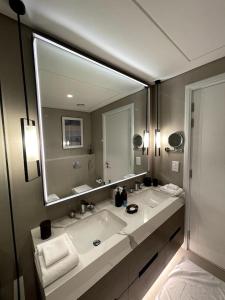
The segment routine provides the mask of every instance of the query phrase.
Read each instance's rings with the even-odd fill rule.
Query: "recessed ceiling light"
[[[73,98],[73,95],[71,94],[67,94],[67,98]]]

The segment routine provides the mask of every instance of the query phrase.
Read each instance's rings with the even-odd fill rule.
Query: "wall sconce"
[[[157,155],[157,152],[160,157],[161,140],[160,130],[159,129],[155,129],[155,155]]]
[[[149,130],[150,126],[149,122],[150,112],[150,89],[148,86],[147,90],[146,105],[146,129],[144,131],[143,138],[142,155],[144,155],[146,149],[146,153],[147,157],[149,155],[150,139],[150,134]]]
[[[24,167],[25,177],[25,181],[28,182],[40,176],[39,154],[39,146],[37,133],[37,129],[35,125],[35,121],[22,118],[21,121],[21,126],[23,145]]]
[[[23,145],[24,167],[25,181],[28,182],[40,176],[39,153],[39,147],[37,134],[37,130],[35,125],[35,121],[29,119],[29,112],[27,90],[26,83],[25,68],[23,50],[22,36],[21,27],[20,16],[25,15],[26,11],[24,3],[20,0],[9,0],[9,4],[11,9],[16,13],[17,17],[18,30],[20,53],[21,61],[21,65],[23,84],[24,98],[25,102],[26,118],[21,118],[21,126]]]
[[[149,140],[150,142],[149,136],[149,132],[148,131],[144,131],[144,139],[143,137],[144,148],[148,148],[149,146]]]
[[[162,81],[159,80],[155,81],[157,94],[156,95],[156,121],[155,138],[155,156],[160,156],[161,139],[160,135],[159,122],[159,86],[161,82]]]
[[[144,156],[145,150],[147,150],[147,154],[148,156],[148,151],[150,139],[149,131],[145,130],[144,131],[143,140],[143,144],[142,153]]]

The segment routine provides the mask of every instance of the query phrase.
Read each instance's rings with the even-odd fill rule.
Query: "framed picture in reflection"
[[[63,149],[79,148],[83,147],[83,119],[79,118],[66,117],[62,117],[62,124],[63,144]]]

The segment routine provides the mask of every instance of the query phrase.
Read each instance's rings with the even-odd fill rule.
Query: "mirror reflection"
[[[36,35],[34,39],[34,50],[38,100],[39,119],[41,136],[42,156],[42,168],[45,199],[46,203],[61,201],[106,185],[130,178],[148,171],[148,157],[146,147],[144,143],[144,136],[148,130],[148,119],[146,113],[148,105],[148,87],[142,83],[53,42]]]

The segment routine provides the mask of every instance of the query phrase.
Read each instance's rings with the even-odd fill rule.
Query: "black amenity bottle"
[[[123,203],[121,195],[119,188],[117,188],[117,191],[115,197],[115,206],[117,207],[121,207]]]

